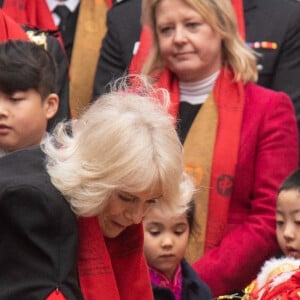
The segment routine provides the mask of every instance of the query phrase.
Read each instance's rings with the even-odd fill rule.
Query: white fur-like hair
[[[288,269],[292,270],[300,267],[300,259],[296,259],[291,257],[285,257],[281,258],[273,258],[271,259],[266,261],[262,267],[260,272],[257,277],[257,283],[259,288],[260,288],[266,284],[271,273],[277,270],[278,270],[278,278],[277,283],[279,284],[282,280],[284,281],[290,277],[291,275],[288,271]],[[282,273],[281,269],[283,269]]]
[[[102,96],[91,105],[77,120],[73,120],[69,123],[61,123],[56,127],[53,136],[44,141],[42,148],[47,155],[47,170],[55,187],[62,193],[78,216],[94,216],[99,214],[112,194],[117,191],[125,191],[131,193],[150,192],[161,196],[160,204],[171,211],[184,208],[180,198],[180,186],[183,174],[182,147],[174,127],[174,120],[167,112],[169,104],[168,93],[163,89],[156,90],[144,84],[137,89],[126,87],[127,78],[121,81],[121,89],[119,84],[113,87],[113,91]]]

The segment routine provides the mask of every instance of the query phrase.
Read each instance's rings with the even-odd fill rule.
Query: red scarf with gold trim
[[[141,224],[131,226],[114,239],[105,239],[101,231],[97,218],[83,218],[78,220],[79,232],[79,258],[78,267],[81,289],[85,300],[98,300],[102,299],[115,300],[138,300],[142,299],[147,300],[153,300],[152,291],[147,265],[143,253],[143,230]]]
[[[214,88],[214,96],[218,111],[218,119],[219,123],[214,151],[213,163],[211,173],[211,184],[212,188],[209,197],[209,206],[207,222],[208,223],[206,235],[205,250],[207,250],[218,244],[221,240],[227,223],[227,215],[231,193],[239,147],[241,126],[244,104],[244,90],[242,82],[232,82],[232,72],[227,69],[223,69],[220,74]],[[129,69],[131,73],[139,73],[149,53],[152,43],[152,33],[150,28],[144,26],[141,33],[139,49],[137,53],[133,58]],[[171,102],[170,113],[176,117],[178,113],[179,101],[179,89],[177,80],[166,68],[160,75],[156,84],[159,87],[164,87],[170,92]],[[245,29],[243,11],[243,0],[231,0],[237,17],[240,32],[243,38],[245,35]]]

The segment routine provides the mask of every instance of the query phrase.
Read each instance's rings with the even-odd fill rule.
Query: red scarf
[[[105,1],[106,3],[108,8],[111,8],[113,6],[112,1],[113,0],[107,0]]]
[[[205,249],[207,250],[216,246],[222,240],[227,223],[227,214],[229,208],[235,172],[235,167],[237,163],[240,140],[240,135],[242,124],[245,98],[244,93],[244,86],[242,82],[232,82],[233,74],[227,69],[223,69],[220,74],[214,87],[214,97],[217,105],[218,115],[218,125],[215,148],[214,147],[213,161],[211,173],[211,186],[209,198],[209,206],[207,224],[206,240]]]
[[[84,218],[79,220],[79,260],[78,267],[81,289],[85,300],[98,300],[102,299],[107,300],[137,300],[141,299],[146,300],[153,300],[152,291],[148,270],[143,253],[143,230],[141,224],[131,226],[114,239],[105,239],[102,234],[97,218]]]
[[[13,20],[4,13],[2,9],[0,9],[0,41],[15,40],[17,39],[28,40],[28,38],[26,34],[22,28]]]
[[[218,118],[219,126],[218,126],[211,173],[211,186],[209,198],[209,206],[207,220],[207,230],[206,234],[205,251],[217,245],[223,237],[227,222],[227,215],[231,196],[232,186],[234,178],[240,140],[240,133],[242,121],[244,105],[244,87],[242,82],[234,83],[232,80],[233,76],[232,72],[227,69],[223,69],[218,78],[213,90],[218,112]],[[156,86],[165,88],[170,92],[171,100],[170,112],[175,118],[178,114],[179,102],[179,86],[177,80],[166,68],[156,83]]]
[[[243,0],[231,0],[236,16],[238,25],[238,29],[241,36],[245,41],[245,24],[244,17],[243,4]]]
[[[236,161],[238,154],[241,125],[244,105],[244,90],[242,82],[232,83],[232,72],[226,69],[223,69],[214,87],[214,96],[217,106],[219,124],[223,125],[218,127],[212,168],[211,173],[211,186],[213,187],[210,192],[209,208],[208,212],[206,237],[205,250],[207,250],[219,243],[222,238],[227,222],[227,215],[231,192],[232,182],[234,178]],[[131,73],[139,73],[149,53],[152,42],[152,33],[150,28],[144,26],[141,33],[139,49],[137,53],[133,58],[129,69]],[[178,113],[179,101],[179,91],[178,82],[166,68],[158,77],[157,86],[166,88],[170,92],[171,102],[170,113],[176,117]],[[239,29],[243,37],[245,30],[243,14],[243,4],[242,0],[232,0],[233,5],[238,19]]]

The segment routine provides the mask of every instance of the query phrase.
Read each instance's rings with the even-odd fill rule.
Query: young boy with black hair
[[[51,56],[42,46],[38,46],[31,42],[18,40],[16,41],[10,41],[0,44],[0,148],[5,154],[23,148],[39,144],[46,133],[47,123],[57,112],[59,99],[55,92],[56,78],[56,66]]]
[[[0,299],[14,299],[31,300],[35,299],[58,300],[72,299],[77,300],[83,299],[79,286],[77,268],[77,257],[78,239],[76,218],[69,205],[61,194],[52,184],[45,166],[46,158],[39,145],[46,133],[47,122],[56,113],[58,105],[58,97],[55,93],[56,73],[56,67],[51,55],[43,47],[31,42],[17,40],[0,43],[0,148],[4,155],[0,160],[0,263],[1,267],[0,276]]]
[[[253,299],[254,300],[263,300],[284,299],[288,300],[299,299],[300,291],[300,203],[300,168],[288,176],[279,188],[277,196],[276,207],[276,236],[281,252],[280,258],[273,258],[265,262],[260,271],[256,279],[246,288],[243,300]]]

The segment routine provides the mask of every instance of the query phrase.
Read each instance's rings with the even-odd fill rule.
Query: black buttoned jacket
[[[45,157],[39,147],[17,151],[0,159],[0,264],[1,268],[0,275],[0,299],[11,300],[19,299],[26,300],[42,300],[55,290],[61,291],[67,299],[83,300],[79,287],[77,272],[77,252],[78,242],[76,218],[62,195],[52,184],[45,168]]]

